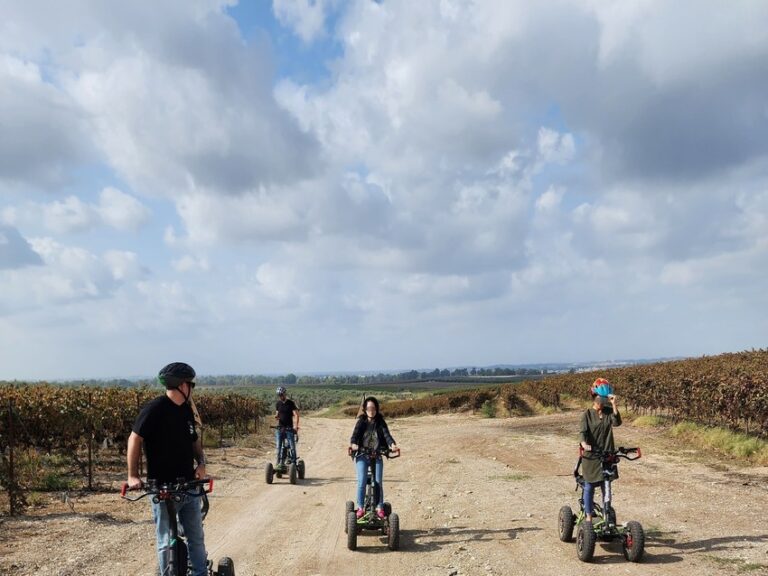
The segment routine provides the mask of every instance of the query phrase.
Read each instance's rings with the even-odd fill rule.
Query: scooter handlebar
[[[630,447],[632,448],[619,447],[618,449],[611,451],[604,451],[593,448],[590,452],[590,455],[585,458],[597,459],[608,458],[614,457],[615,458],[623,458],[630,461],[636,460],[642,457],[642,453],[640,447]],[[579,456],[584,458],[585,450],[581,444],[579,446]]]
[[[354,457],[362,455],[368,455],[383,456],[389,459],[399,458],[401,454],[400,448],[393,450],[389,448],[383,449],[373,449],[359,448],[354,451],[350,445],[347,451],[349,456]]]
[[[158,484],[154,482],[142,483],[142,487],[144,492],[133,498],[126,495],[130,489],[128,483],[124,482],[121,487],[120,494],[123,499],[131,501],[136,501],[148,496],[155,496],[162,495],[166,496],[185,495],[195,497],[206,495],[213,491],[213,478],[209,477],[208,478],[191,480],[184,480],[174,483],[164,483]],[[203,491],[197,493],[191,492],[194,488],[203,486]]]

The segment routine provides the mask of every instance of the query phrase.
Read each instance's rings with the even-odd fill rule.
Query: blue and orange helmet
[[[615,393],[612,386],[608,380],[604,378],[597,378],[592,385],[590,389],[590,393],[593,398],[597,396],[606,397]]]

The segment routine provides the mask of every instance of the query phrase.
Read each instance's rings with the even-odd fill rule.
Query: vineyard
[[[509,414],[525,415],[531,412],[530,403],[557,409],[568,399],[587,401],[589,384],[598,376],[607,376],[613,384],[624,408],[640,414],[664,415],[674,421],[690,421],[710,426],[716,425],[764,437],[768,436],[768,349],[579,373],[553,375],[542,379],[457,390],[450,389],[413,399],[413,393],[423,382],[409,389],[408,384],[344,387],[340,389],[294,386],[290,392],[303,412],[337,404],[343,405],[342,413],[352,416],[357,413],[359,398],[372,393],[380,397],[384,414],[389,417],[468,410],[494,415],[496,406],[503,406]],[[126,440],[141,406],[159,392],[148,388],[30,385],[0,385],[0,486],[9,493],[11,511],[23,508],[25,491],[87,488],[94,489],[94,476],[101,468],[123,469]],[[205,438],[222,442],[225,437],[244,435],[257,428],[266,411],[271,411],[274,391],[270,386],[200,391],[194,397],[203,421]]]
[[[449,411],[478,410],[488,400],[500,401],[509,412],[518,414],[525,413],[525,398],[529,398],[545,407],[559,408],[564,397],[587,400],[589,384],[598,376],[608,377],[613,384],[623,406],[637,413],[663,415],[675,421],[691,421],[706,425],[717,425],[761,436],[768,436],[768,350],[753,351],[580,373],[555,375],[542,380],[502,385],[497,387],[457,391],[418,399],[386,403],[381,409],[390,417]],[[357,412],[357,407],[351,407],[345,412],[351,415]]]
[[[757,350],[715,356],[619,368],[579,374],[558,375],[542,381],[511,387],[519,393],[528,395],[545,405],[558,406],[563,394],[586,399],[588,386],[598,375],[604,375],[610,379],[625,406],[634,412],[664,415],[676,421],[686,420],[706,425],[717,425],[762,436],[768,436],[768,350]]]
[[[145,388],[136,389],[88,387],[72,388],[44,385],[0,386],[0,484],[8,491],[11,513],[24,507],[24,490],[43,484],[42,488],[75,487],[78,482],[51,474],[52,463],[68,471],[67,476],[79,479],[79,483],[94,490],[94,476],[100,466],[106,466],[124,453],[133,422],[144,403],[158,395],[158,391]],[[234,394],[202,394],[195,395],[195,401],[204,424],[204,433],[215,432],[220,441],[227,435],[243,435],[257,428],[264,413],[264,404],[256,399]]]

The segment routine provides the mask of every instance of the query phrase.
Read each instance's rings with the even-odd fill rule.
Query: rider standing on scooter
[[[593,449],[605,452],[614,450],[613,426],[621,426],[622,420],[616,404],[616,397],[613,388],[606,378],[597,378],[589,389],[594,403],[582,416],[580,428],[580,444],[585,452],[582,462],[584,483],[583,497],[586,521],[591,522],[594,506],[593,499],[594,489],[598,484],[604,491],[602,464],[600,458],[591,458]]]
[[[374,452],[381,447],[389,446],[390,450],[400,452],[379,409],[378,400],[374,397],[370,396],[363,401],[364,413],[359,416],[350,440],[350,448],[353,452],[363,448]],[[363,508],[368,467],[372,456],[368,453],[357,454],[355,461],[357,474],[357,502],[358,508],[356,512],[357,518],[361,518],[365,513]],[[385,518],[383,487],[383,461],[380,457],[376,460],[374,481],[378,488],[376,514],[381,519]]]
[[[166,365],[158,374],[158,382],[166,388],[166,393],[147,403],[142,409],[134,424],[128,440],[127,456],[129,489],[140,489],[142,484],[138,471],[142,443],[145,449],[147,464],[147,480],[159,483],[176,483],[180,477],[189,480],[206,478],[206,472],[202,443],[196,431],[195,416],[189,403],[195,384],[195,370],[188,364],[177,362]],[[187,541],[189,557],[192,565],[191,576],[207,576],[207,554],[205,549],[200,500],[195,497],[186,497],[176,504],[177,517]],[[167,556],[165,552],[170,545],[170,519],[164,502],[151,502],[156,531],[156,543],[161,575],[167,571]]]
[[[291,449],[295,455],[296,462],[298,459],[298,455],[296,449],[296,439],[295,435],[299,430],[299,423],[300,417],[298,409],[293,400],[286,398],[287,391],[285,387],[279,386],[276,391],[278,398],[276,405],[275,417],[278,421],[278,427],[275,432],[276,450],[276,463],[278,467],[284,463],[280,462],[281,447],[283,440],[283,435],[287,435]],[[293,428],[293,432],[289,431]]]

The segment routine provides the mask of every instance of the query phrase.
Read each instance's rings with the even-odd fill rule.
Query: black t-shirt
[[[292,428],[293,426],[293,411],[297,411],[297,405],[290,399],[284,401],[278,400],[276,403],[276,410],[278,414],[278,422],[280,426]]]
[[[152,400],[143,407],[133,426],[133,431],[143,438],[147,462],[147,478],[161,482],[173,482],[179,478],[194,479],[194,456],[193,445],[197,438],[193,411],[188,403],[178,405],[164,395]]]

